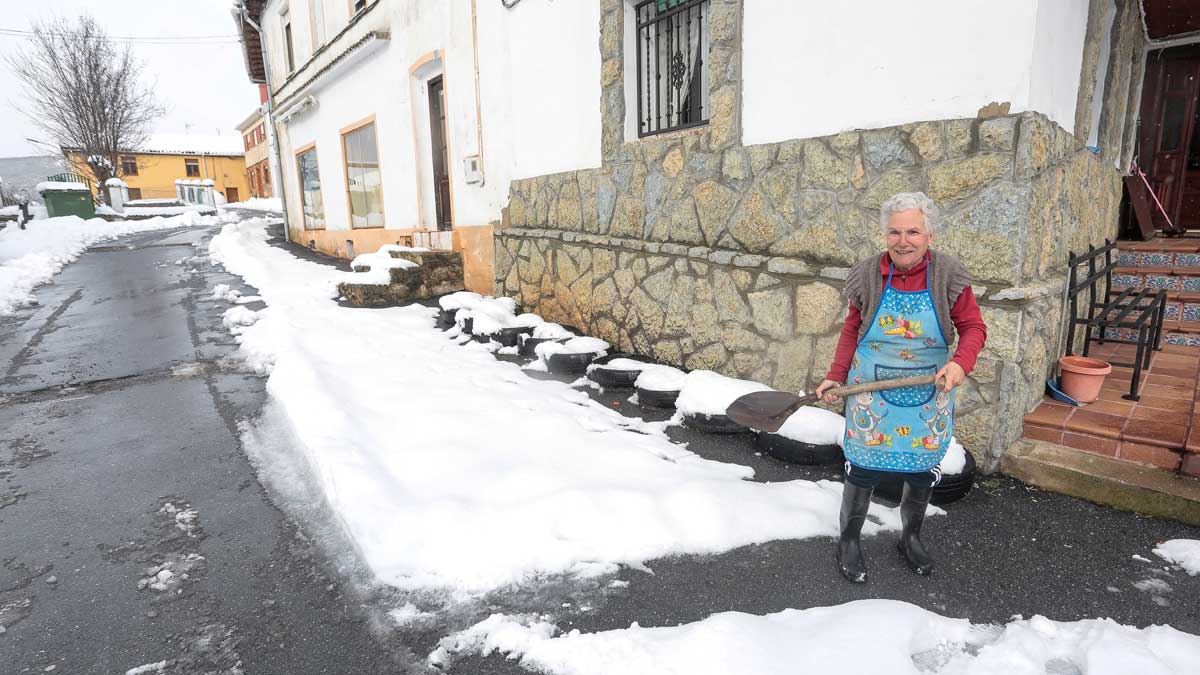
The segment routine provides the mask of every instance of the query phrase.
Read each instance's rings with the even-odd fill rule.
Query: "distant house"
[[[151,136],[143,147],[120,154],[116,174],[129,185],[130,199],[173,198],[177,196],[175,180],[213,180],[217,191],[229,202],[241,201],[250,192],[245,167],[243,142],[240,136],[217,136],[160,134]],[[96,180],[86,162],[86,155],[76,148],[61,148],[74,172]]]
[[[268,132],[265,119],[261,105],[236,126],[242,134],[245,153],[245,169],[248,180],[250,197],[265,198],[274,196],[271,173],[271,163],[268,150]],[[267,100],[266,85],[260,85],[261,102],[265,104]]]

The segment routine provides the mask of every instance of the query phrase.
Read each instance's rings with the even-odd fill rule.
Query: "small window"
[[[244,148],[247,152],[253,147],[252,138],[252,134],[244,135]]]
[[[138,167],[136,157],[126,156],[121,157],[121,170],[123,175],[128,176],[134,176],[138,175]]]
[[[293,42],[292,31],[292,27],[289,16],[284,16],[284,38],[286,53],[287,72],[290,74],[295,71],[295,64]]]
[[[364,10],[368,4],[367,0],[353,0],[352,4],[353,12],[355,14]]]
[[[141,188],[133,188],[128,188],[129,199],[130,201],[143,199],[142,198]]]
[[[264,165],[262,169],[262,184],[265,191],[270,185],[270,176],[269,167]]]
[[[709,0],[644,0],[635,7],[637,30],[636,48],[639,136],[645,136],[707,124],[709,115],[708,44]]]
[[[343,140],[347,186],[351,215],[351,227],[384,227],[383,200],[380,167],[377,148],[375,123],[371,122],[345,134]]]
[[[185,159],[185,168],[186,176],[191,177],[199,177],[200,175],[199,159]]]
[[[324,229],[325,221],[319,173],[317,162],[317,153],[315,147],[302,152],[297,155],[297,166],[300,183],[302,208],[305,229]]]

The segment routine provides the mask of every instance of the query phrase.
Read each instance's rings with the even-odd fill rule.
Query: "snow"
[[[127,183],[117,177],[113,177],[105,180],[105,185],[111,187],[128,187]]]
[[[965,467],[966,463],[966,452],[964,447],[959,443],[955,437],[951,437],[946,454],[938,465],[941,471],[944,476],[956,475],[961,474]]]
[[[90,192],[88,186],[82,183],[71,182],[45,181],[37,184],[35,189],[38,193],[42,193],[46,191],[54,190],[59,191]]]
[[[645,368],[634,383],[637,388],[653,391],[678,391],[682,389],[686,376],[685,372],[674,367],[662,365],[657,365],[651,368]]]
[[[145,206],[131,206],[127,203],[125,206],[125,216],[174,216],[189,213],[196,213],[209,214],[216,213],[217,209],[211,206],[200,204],[177,206],[147,207]]]
[[[102,215],[117,216],[122,215],[110,206],[106,204],[102,204],[95,207],[95,213],[98,215]]]
[[[447,311],[466,308],[481,300],[483,296],[478,293],[466,291],[459,291],[439,298],[439,305],[442,309]]]
[[[463,598],[557,574],[592,575],[670,555],[716,553],[755,542],[836,535],[842,485],[831,481],[753,482],[750,467],[704,459],[666,437],[666,425],[623,416],[562,382],[530,379],[516,364],[496,359],[476,342],[463,346],[433,326],[434,309],[418,305],[364,311],[339,307],[334,300],[341,272],[294,256],[268,244],[265,219],[226,225],[210,244],[211,257],[258,290],[268,307],[236,336],[243,359],[268,376],[269,401],[288,423],[287,436],[299,439],[288,447],[307,467],[359,555],[380,582],[404,589],[443,589]],[[899,528],[898,510],[873,503],[866,535]]]
[[[387,244],[374,253],[363,254],[356,257],[351,263],[351,268],[368,267],[369,271],[357,272],[354,276],[354,283],[366,285],[388,285],[391,281],[390,269],[406,269],[420,267],[417,263],[399,258],[393,258],[389,253]]]
[[[532,337],[538,339],[559,339],[572,337],[575,334],[558,324],[545,322],[535,327],[533,332]]]
[[[248,210],[263,211],[281,213],[283,209],[281,199],[277,197],[267,198],[262,198],[254,197],[242,202],[228,203],[224,206],[227,208],[236,208]]]
[[[911,604],[894,600],[867,599],[830,607],[790,609],[762,616],[736,612],[717,613],[697,622],[673,626],[643,628],[635,623],[628,628],[587,634],[576,630],[554,638],[555,627],[542,617],[496,614],[464,631],[443,639],[428,661],[435,666],[458,654],[499,652],[520,660],[521,667],[550,675],[605,675],[617,672],[630,675],[791,675],[795,673],[904,673],[1038,675],[1045,673],[1084,673],[1100,675],[1195,673],[1200,656],[1200,638],[1166,626],[1154,625],[1141,629],[1102,618],[1060,623],[1039,615],[1028,619],[1015,618],[1005,625],[973,624],[964,619],[944,617]]]
[[[742,395],[754,392],[773,390],[769,386],[756,382],[731,378],[709,370],[696,370],[687,374],[676,403],[677,410],[684,414],[725,415],[728,406]]]
[[[543,361],[547,361],[552,354],[584,354],[591,353],[600,356],[605,355],[610,347],[609,343],[598,338],[583,336],[578,336],[562,342],[546,342],[539,344],[535,347],[535,353]]]
[[[587,373],[597,369],[625,371],[641,371],[650,368],[654,368],[655,364],[645,362],[627,358],[617,358],[603,364],[590,364],[587,369]]]
[[[784,437],[797,441],[814,445],[837,445],[841,442],[845,428],[845,419],[842,415],[814,406],[806,406],[799,409],[788,418],[776,433]]]
[[[161,205],[176,206],[184,204],[177,198],[148,198],[144,199],[132,200],[125,202],[125,206],[157,206]]]
[[[24,230],[12,226],[0,231],[0,316],[11,314],[18,308],[36,303],[31,291],[36,287],[47,282],[65,266],[79,257],[89,246],[133,233],[182,227],[220,224],[226,220],[190,213],[178,217],[128,221],[108,222],[98,218],[85,220],[75,216],[69,216],[31,221]]]
[[[1181,567],[1191,576],[1200,575],[1200,540],[1180,539],[1174,539],[1159,544],[1152,552],[1158,556]]]
[[[243,156],[245,151],[241,135],[201,135],[179,134],[154,134],[136,151],[141,153],[162,154],[210,155],[215,156]]]
[[[0,216],[14,216],[18,214],[20,210],[18,205],[12,205],[10,206],[0,206]]]

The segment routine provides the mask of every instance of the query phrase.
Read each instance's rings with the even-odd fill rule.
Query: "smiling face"
[[[897,270],[904,271],[910,269],[923,259],[934,236],[927,229],[923,212],[916,208],[891,214],[886,231],[886,244],[889,255]]]

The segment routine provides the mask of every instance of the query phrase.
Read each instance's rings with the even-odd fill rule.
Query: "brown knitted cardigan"
[[[957,337],[950,311],[959,296],[971,283],[970,274],[958,259],[945,253],[935,253],[931,248],[929,264],[929,287],[938,319],[948,346],[954,344]],[[849,271],[843,293],[844,297],[860,309],[863,318],[859,338],[869,329],[882,297],[884,280],[880,272],[880,255],[872,255],[854,265]]]

